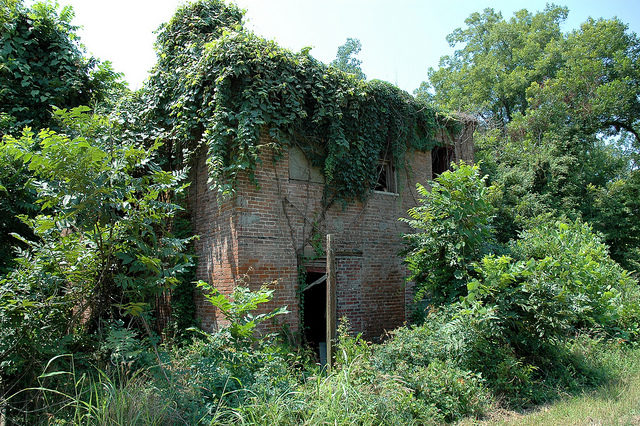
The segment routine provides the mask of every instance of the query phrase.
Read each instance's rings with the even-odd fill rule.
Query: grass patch
[[[566,395],[555,401],[526,411],[511,411],[496,407],[488,412],[485,420],[466,419],[459,423],[465,425],[475,424],[518,425],[580,425],[636,424],[640,424],[640,348],[629,348],[616,343],[592,341],[579,338],[574,344],[574,351],[594,363],[596,367],[604,371],[609,379],[594,389],[585,389],[578,394]]]

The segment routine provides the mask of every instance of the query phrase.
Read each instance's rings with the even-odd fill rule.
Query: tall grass
[[[148,370],[138,370],[129,375],[122,367],[108,373],[95,368],[91,374],[85,373],[77,374],[72,355],[61,355],[50,360],[43,374],[39,376],[40,386],[24,389],[8,397],[6,401],[10,413],[15,413],[8,417],[8,424],[63,424],[86,425],[158,425],[187,423],[180,417],[172,398],[166,398],[166,393],[157,387]],[[12,401],[26,397],[41,400],[41,408],[28,410],[12,409]],[[69,358],[69,371],[48,371],[53,364],[62,358]]]
[[[328,375],[320,371],[298,387],[284,391],[274,397],[254,393],[243,405],[226,411],[213,420],[210,424],[224,424],[232,420],[241,424],[313,425],[318,424],[384,424],[388,425],[407,424],[424,424],[433,423],[437,413],[429,407],[422,406],[415,401],[412,389],[408,388],[398,377],[385,376],[372,372],[367,365],[368,361],[360,356],[346,364],[333,369]]]
[[[243,388],[221,393],[217,403],[204,415],[193,416],[181,403],[192,390],[187,388],[176,389],[146,369],[127,374],[123,369],[106,372],[97,369],[93,375],[86,374],[76,375],[76,370],[48,372],[40,376],[41,386],[24,390],[23,394],[36,395],[43,400],[42,409],[9,418],[9,424],[147,425],[184,424],[265,424],[276,425],[349,424],[432,424],[446,422],[446,412],[416,396],[414,388],[402,377],[384,374],[372,368],[366,353],[347,355],[329,374],[317,368],[304,381],[273,394],[256,389]],[[640,348],[629,348],[619,344],[582,338],[575,341],[572,348],[576,356],[582,356],[603,372],[606,381],[595,388],[586,388],[574,395],[567,394],[557,401],[525,412],[509,411],[494,404],[485,407],[489,412],[485,419],[466,419],[461,424],[637,424],[640,420]],[[229,406],[231,393],[243,393],[242,404]],[[7,399],[9,407],[17,394]]]

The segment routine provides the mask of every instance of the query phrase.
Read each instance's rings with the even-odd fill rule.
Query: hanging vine
[[[157,44],[159,62],[146,88],[152,115],[166,128],[166,136],[174,141],[174,150],[187,158],[200,147],[206,147],[211,186],[224,194],[233,193],[238,174],[247,173],[252,180],[262,152],[267,147],[281,153],[292,144],[298,144],[312,164],[324,170],[326,199],[347,201],[355,198],[364,199],[375,181],[378,158],[392,157],[397,168],[401,166],[408,147],[427,151],[436,145],[435,132],[440,125],[434,110],[391,84],[377,80],[365,82],[316,60],[304,49],[296,54],[241,28],[242,11],[218,0],[195,2],[180,9],[172,21],[161,30]]]

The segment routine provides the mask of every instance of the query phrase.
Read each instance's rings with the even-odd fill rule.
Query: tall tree
[[[361,60],[355,57],[361,50],[361,43],[359,39],[355,38],[347,38],[346,42],[338,48],[336,59],[330,63],[331,65],[341,70],[351,74],[354,74],[358,79],[365,80],[366,76],[361,68]]]
[[[108,62],[101,63],[94,58],[86,58],[79,44],[75,26],[71,24],[74,14],[72,8],[67,6],[60,9],[48,3],[36,3],[28,9],[20,1],[6,3],[0,15],[1,30],[0,35],[0,133],[18,133],[25,126],[36,128],[49,127],[52,123],[51,107],[67,108],[82,105],[94,105],[108,99],[114,86],[123,88],[119,74],[115,73]]]
[[[450,46],[465,45],[451,56],[442,56],[439,70],[429,69],[429,81],[436,91],[435,99],[438,104],[450,110],[459,110],[475,113],[485,119],[494,119],[503,123],[509,122],[516,111],[523,112],[527,107],[526,90],[533,81],[543,82],[544,78],[554,73],[560,64],[556,43],[563,38],[559,26],[567,17],[568,12],[566,8],[550,5],[542,12],[534,14],[521,9],[508,21],[504,20],[501,13],[489,8],[480,13],[474,13],[465,20],[468,28],[458,28],[446,37]]]
[[[58,8],[49,3],[36,3],[27,9],[20,0],[11,0],[2,3],[0,10],[0,98],[0,135],[18,135],[26,125],[34,129],[57,128],[57,124],[52,118],[52,107],[69,108],[81,105],[109,106],[126,87],[118,73],[114,72],[109,62],[102,63],[94,58],[86,58],[78,40],[75,27],[70,23],[74,16],[71,7]],[[24,186],[29,176],[22,166],[0,151],[0,272],[12,256],[11,246],[17,241],[9,233],[29,233],[28,229],[14,216],[35,211],[35,192]]]
[[[640,147],[640,61],[640,41],[619,19],[586,21],[579,29],[566,34],[561,32],[560,25],[567,17],[568,9],[549,4],[542,12],[533,14],[525,10],[518,11],[508,21],[492,9],[472,14],[465,22],[467,26],[456,30],[447,37],[451,46],[462,45],[453,55],[442,57],[439,70],[429,69],[429,83],[423,84],[422,91],[431,86],[435,91],[434,102],[445,109],[471,111],[484,124],[477,133],[478,158],[495,181],[505,188],[498,220],[499,238],[505,241],[515,236],[529,218],[546,211],[573,218],[581,216],[592,221],[596,229],[603,232],[615,258],[629,268],[639,259],[630,245],[637,243],[613,234],[612,228],[605,225],[613,216],[626,222],[632,221],[633,209],[619,198],[638,190],[635,175]],[[603,212],[604,205],[628,209],[615,212]]]

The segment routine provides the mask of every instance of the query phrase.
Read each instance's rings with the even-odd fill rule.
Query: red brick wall
[[[225,201],[219,200],[215,191],[209,191],[207,183],[207,170],[204,156],[201,156],[192,171],[189,204],[195,233],[200,237],[195,243],[195,252],[198,257],[196,275],[198,279],[206,281],[222,292],[227,294],[232,291],[235,282],[240,276],[238,264],[238,223],[236,200],[230,199]],[[224,319],[217,316],[212,305],[204,298],[200,292],[196,292],[194,299],[197,317],[200,319],[202,327],[207,330],[213,330],[225,323]]]
[[[277,324],[268,325],[269,331],[277,331],[285,322],[294,333],[300,328],[298,266],[299,255],[313,253],[310,242],[312,236],[319,235],[323,245],[327,233],[334,233],[337,249],[337,311],[339,317],[346,315],[354,332],[362,332],[366,338],[375,338],[404,323],[406,302],[410,300],[405,282],[407,272],[398,254],[402,247],[401,235],[409,231],[408,226],[397,218],[406,217],[406,211],[417,204],[416,182],[426,183],[431,174],[430,152],[415,152],[406,154],[406,164],[397,174],[398,194],[373,192],[365,203],[355,202],[343,207],[337,204],[324,211],[322,207],[323,184],[289,179],[288,153],[275,160],[271,152],[265,152],[256,172],[258,188],[245,177],[239,179],[235,198],[220,203],[216,196],[206,188],[206,170],[202,160],[194,176],[195,183],[192,189],[192,208],[196,232],[201,236],[196,248],[199,257],[197,277],[210,282],[224,293],[230,293],[236,279],[247,273],[249,286],[255,289],[268,282],[276,289],[275,297],[265,309],[270,310],[283,305],[289,306],[290,314],[279,318]],[[196,295],[197,312],[205,328],[213,328],[223,323],[201,297]],[[323,258],[311,262],[317,268],[323,266]]]
[[[346,317],[352,330],[357,331],[367,330],[367,323],[366,318],[368,311],[363,302],[362,285],[362,272],[363,256],[352,255],[350,256],[336,256],[336,272],[337,290],[336,295],[337,301],[336,308],[337,317],[340,318]]]

